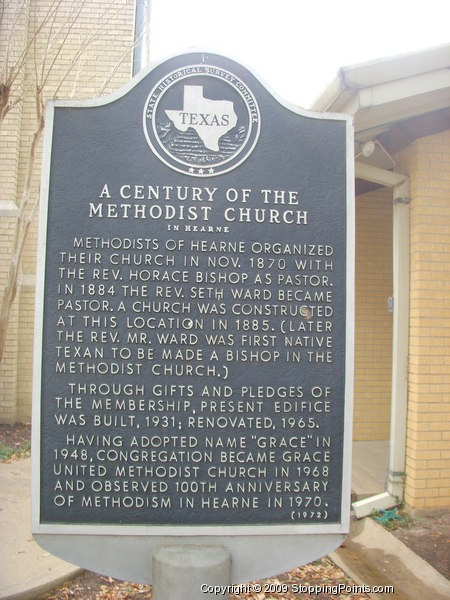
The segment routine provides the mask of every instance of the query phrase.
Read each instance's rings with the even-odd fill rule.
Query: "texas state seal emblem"
[[[151,149],[163,162],[176,171],[196,177],[209,177],[228,172],[240,165],[250,154],[254,148],[258,139],[260,130],[260,113],[255,97],[246,84],[239,78],[229,71],[211,64],[193,64],[170,72],[155,85],[146,99],[143,115],[144,134]]]

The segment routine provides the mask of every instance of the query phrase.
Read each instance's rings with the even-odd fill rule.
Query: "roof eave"
[[[423,51],[393,57],[342,68],[335,79],[331,82],[313,103],[311,109],[318,111],[347,112],[355,115],[362,109],[371,109],[373,99],[378,107],[410,98],[414,96],[449,87],[450,75],[450,44]]]

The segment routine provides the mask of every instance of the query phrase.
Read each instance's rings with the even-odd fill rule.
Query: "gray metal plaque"
[[[43,539],[54,534],[184,536],[269,536],[307,534],[346,534],[349,516],[353,306],[353,187],[351,123],[345,116],[303,112],[280,102],[247,69],[225,57],[198,52],[179,56],[161,63],[114,96],[89,103],[54,103],[48,109],[42,191],[34,389],[34,532]]]

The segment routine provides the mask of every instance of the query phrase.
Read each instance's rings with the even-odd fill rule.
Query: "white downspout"
[[[394,290],[393,313],[393,334],[391,428],[387,491],[397,499],[397,504],[402,501],[403,497],[406,445],[408,378],[409,311],[409,292],[410,285],[409,274],[410,270],[409,259],[409,211],[409,179],[394,188],[393,227],[393,286]]]
[[[391,424],[389,446],[389,458],[386,488],[384,492],[353,503],[352,507],[357,518],[365,517],[375,510],[392,508],[401,502],[403,495],[403,486],[405,465],[406,443],[407,381],[408,346],[409,332],[409,180],[407,176],[356,162],[355,167],[356,177],[393,188],[393,337],[392,360],[391,417]]]

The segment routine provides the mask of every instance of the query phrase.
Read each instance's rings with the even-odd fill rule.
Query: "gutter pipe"
[[[368,516],[374,510],[385,510],[401,503],[403,497],[406,448],[407,378],[409,317],[409,178],[405,175],[355,162],[355,176],[393,189],[393,337],[392,360],[391,417],[388,469],[385,492],[353,503],[352,507],[357,518]]]

